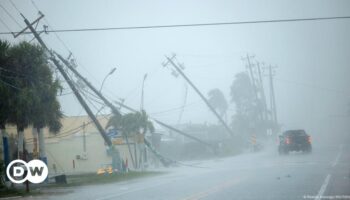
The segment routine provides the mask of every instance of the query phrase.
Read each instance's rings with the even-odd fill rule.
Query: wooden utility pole
[[[48,48],[39,35],[33,27],[34,22],[38,22],[38,21],[45,16],[43,14],[36,20],[32,23],[31,23],[25,18],[23,14],[21,14],[27,27],[23,30],[21,32],[29,28],[32,33],[42,47],[47,51],[50,56],[50,59],[54,64],[60,72],[61,74],[64,78],[78,100],[95,125],[105,142],[110,148],[114,150],[114,147],[110,139],[107,135],[105,131],[85,101],[79,92],[74,83],[69,77],[63,67],[56,58],[54,53]],[[119,157],[117,161],[117,165],[118,170],[121,170],[120,159]],[[16,38],[18,35],[17,33]]]
[[[260,86],[259,90],[260,89],[261,94],[263,102],[264,112],[264,119],[267,120],[268,118],[267,108],[267,104],[266,97],[263,84],[262,74],[260,64],[258,61],[256,64],[257,65],[259,80]]]
[[[59,54],[55,52],[55,53],[62,62],[79,78],[97,95],[100,99],[102,99],[105,104],[111,109],[114,114],[116,114],[120,115],[119,110],[116,106],[103,96],[101,92],[96,89],[90,82],[79,73],[76,70],[71,64],[60,55]],[[192,136],[169,125],[165,123],[153,118],[154,121],[158,124],[177,133],[189,138],[209,147],[214,149],[215,151],[215,147],[214,146],[202,140]],[[125,105],[123,102],[115,101],[114,102],[116,103],[121,107],[130,111],[134,112],[138,112],[138,110],[137,110]],[[129,140],[125,141],[128,142],[128,141]]]
[[[141,98],[141,102],[140,109],[141,111],[144,110],[144,87],[145,81],[147,77],[147,73],[145,74],[144,75],[142,83],[142,87]]]
[[[277,117],[276,104],[274,88],[273,79],[273,75],[274,77],[272,69],[273,68],[270,64],[269,66],[269,71],[270,87],[270,97],[271,107],[273,114],[273,119],[276,125],[277,125],[278,122]]]
[[[174,56],[171,58],[165,56],[167,60],[168,61],[164,64],[162,65],[166,66],[170,63],[175,69],[179,75],[180,74],[187,82],[197,93],[205,103],[211,111],[218,119],[220,122],[225,128],[229,134],[233,137],[234,135],[233,131],[232,131],[226,123],[216,111],[209,102],[206,98],[200,91],[192,82],[184,73],[177,64],[175,64],[173,60],[176,57]]]
[[[45,43],[42,40],[33,27],[33,24],[38,23],[40,19],[44,17],[43,13],[37,20],[30,24],[28,20],[21,14],[24,20],[27,25],[27,27],[19,33],[22,33],[29,28],[36,38],[41,46],[46,49],[51,57],[49,57],[59,70],[64,78],[71,88],[78,100],[94,123],[98,130],[102,136],[106,144],[116,153],[120,163],[119,153],[114,147],[110,139],[86,103],[78,91],[73,82],[68,76],[59,62],[55,57],[56,56],[67,66],[69,70],[70,70],[92,90],[112,111],[114,115],[121,115],[118,108],[117,108],[108,100],[103,96],[101,92],[96,89],[91,83],[78,72],[72,64],[57,53],[49,50]],[[183,135],[215,150],[214,146],[188,134],[162,122],[158,120],[152,119],[157,123],[171,130]],[[133,112],[137,112],[137,110],[124,105],[123,103],[115,102],[122,107],[128,110]],[[15,35],[16,38],[19,34]],[[150,142],[146,141],[148,144]]]
[[[255,97],[257,102],[259,101],[258,93],[256,85],[256,83],[252,67],[253,67],[253,66],[250,59],[254,57],[247,54],[248,55],[244,58],[241,59],[246,60],[247,60],[247,64],[249,64],[245,67],[247,67],[250,75],[251,81],[251,83],[253,87]]]

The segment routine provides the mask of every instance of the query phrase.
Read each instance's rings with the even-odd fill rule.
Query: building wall
[[[44,131],[46,151],[46,155],[48,160],[49,173],[73,173],[92,172],[96,172],[99,167],[111,164],[112,158],[108,156],[105,144],[103,138],[97,130],[95,126],[87,116],[77,116],[75,117],[68,117],[62,118],[62,127],[60,132],[56,134],[50,133],[46,127]],[[28,127],[25,131],[26,148],[29,153],[33,153],[33,155],[38,155],[34,152],[37,138],[33,133],[32,127]],[[128,159],[129,168],[132,168],[131,162],[127,146],[123,140],[121,145],[116,145],[117,149],[120,153],[121,158],[124,160]],[[77,155],[83,156],[83,133],[85,133],[86,143],[86,159],[77,159]],[[16,135],[16,127],[9,126],[5,129],[9,135]],[[102,126],[105,127],[109,116],[100,116],[98,119]],[[83,126],[84,122],[86,124],[84,129]],[[56,166],[56,170],[54,170],[54,165]],[[135,147],[131,145],[133,149]],[[39,148],[37,144],[37,149]]]
[[[106,165],[111,164],[111,157],[107,155],[106,147],[102,138],[99,133],[86,133],[86,159],[77,159],[77,155],[80,155],[81,158],[83,154],[83,138],[82,134],[77,134],[71,137],[57,140],[48,140],[46,143],[46,152],[48,160],[48,165],[50,173],[55,173],[53,165],[56,165],[56,173],[69,173],[96,172],[98,168]],[[117,149],[118,149],[123,160],[127,159],[130,161],[128,150],[126,145],[117,145]],[[34,144],[29,144],[27,149],[32,149]],[[73,166],[73,162],[75,163],[75,167]]]

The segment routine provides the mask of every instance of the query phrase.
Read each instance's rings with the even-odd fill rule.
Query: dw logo
[[[32,183],[41,183],[47,178],[48,174],[48,168],[46,164],[43,161],[39,160],[31,160],[30,162],[26,163],[25,161],[21,160],[14,160],[7,166],[6,171],[7,177],[9,178],[11,182],[19,184],[24,182],[27,180]]]

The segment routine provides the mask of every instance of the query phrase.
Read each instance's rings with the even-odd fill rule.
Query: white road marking
[[[337,164],[342,153],[343,149],[343,144],[342,146],[341,144],[340,149],[336,158],[332,164],[332,167],[335,167]]]
[[[315,196],[315,200],[319,200],[323,198],[322,197],[328,185],[329,181],[331,177],[331,176],[332,175],[328,174],[323,183],[316,197]]]
[[[316,197],[315,196],[315,200],[319,200],[323,198],[322,197],[329,183],[330,177],[331,179],[331,174],[328,174],[325,179]],[[343,149],[343,145],[341,145],[339,149],[339,151],[335,160],[333,161],[332,166],[333,167],[335,167],[338,163],[342,153]]]

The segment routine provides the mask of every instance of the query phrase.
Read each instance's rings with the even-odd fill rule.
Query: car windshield
[[[200,200],[301,200],[350,199],[350,0],[248,0],[1,0],[0,5],[0,199],[101,200]]]
[[[292,131],[288,131],[284,132],[284,135],[289,136],[305,136],[306,134],[307,133],[303,130],[294,130]]]

